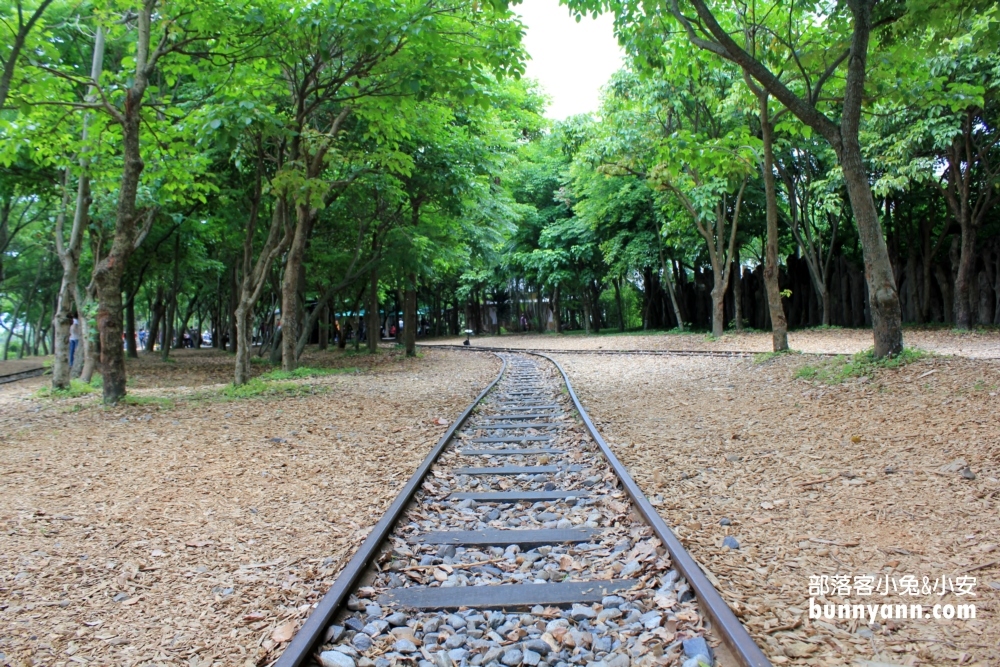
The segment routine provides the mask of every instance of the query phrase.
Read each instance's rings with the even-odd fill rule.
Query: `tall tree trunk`
[[[955,324],[957,328],[966,330],[971,328],[973,323],[972,310],[970,299],[971,285],[976,259],[975,255],[976,231],[970,221],[960,219],[960,251],[957,266],[953,299]]]
[[[556,284],[553,290],[552,297],[552,302],[551,306],[553,315],[555,333],[562,333],[562,325],[560,307],[560,285]]]
[[[165,305],[163,290],[162,284],[157,287],[156,296],[151,309],[152,312],[150,326],[147,336],[146,347],[146,352],[153,352],[160,332],[160,328],[164,313]]]
[[[327,349],[329,344],[330,324],[330,310],[327,304],[321,304],[318,316],[318,349],[322,351]],[[336,320],[336,316],[334,313],[334,320]]]
[[[114,235],[110,252],[96,267],[94,278],[98,299],[97,325],[99,331],[101,362],[103,378],[103,399],[106,404],[115,404],[126,395],[126,375],[123,339],[121,280],[129,258],[145,237],[156,213],[155,209],[147,211],[144,229],[137,228],[140,216],[136,208],[136,200],[141,173],[144,168],[140,147],[140,129],[142,107],[150,73],[163,52],[158,50],[150,54],[150,36],[154,3],[148,2],[139,8],[136,23],[135,73],[130,87],[125,90],[121,110],[113,113],[122,130],[122,176],[117,199]]]
[[[773,128],[769,120],[768,97],[767,92],[759,92],[758,96],[763,140],[763,162],[762,173],[765,185],[766,213],[766,223],[767,227],[766,240],[764,279],[772,331],[772,351],[788,350],[787,325],[779,284],[778,249],[779,236],[778,229],[778,215],[776,185],[773,171],[774,167],[773,146]]]
[[[91,116],[88,112],[83,118],[81,135],[83,148],[80,158],[81,173],[79,177],[73,223],[68,244],[62,248],[62,224],[57,222],[57,252],[63,267],[63,276],[59,294],[57,310],[54,317],[55,341],[55,359],[53,365],[53,388],[69,388],[71,372],[68,352],[70,329],[72,322],[70,303],[78,280],[79,264],[82,247],[83,231],[87,223],[90,201],[89,159],[87,155],[88,127]],[[97,26],[92,56],[91,80],[95,82],[100,79],[104,55],[105,37],[102,26]],[[86,99],[92,103],[96,98],[96,87],[90,86]],[[79,314],[82,304],[77,303],[76,308]],[[76,344],[83,345],[82,339]],[[83,317],[81,312],[78,317]]]
[[[724,299],[727,286],[725,279],[726,273],[722,267],[713,267],[713,289],[711,290],[712,308],[712,336],[719,339],[724,333],[724,320],[725,316]]]
[[[407,283],[404,295],[404,319],[403,336],[406,356],[412,357],[416,355],[416,350],[415,346],[416,342],[417,314],[417,275],[412,272],[406,277]]]
[[[308,204],[297,204],[295,208],[296,212],[296,229],[287,255],[282,290],[282,326],[283,330],[282,353],[282,370],[293,371],[297,367],[296,346],[299,333],[297,316],[299,305],[300,282],[306,248],[312,227],[313,215]]]
[[[180,279],[179,267],[180,255],[180,234],[177,234],[174,239],[174,249],[172,282],[170,292],[167,301],[167,313],[164,325],[164,332],[161,347],[161,357],[165,362],[169,357],[169,352],[173,338],[176,315],[177,301]]]
[[[615,292],[615,297],[618,313],[618,327],[620,332],[625,332],[625,321],[623,309],[623,300],[621,294],[621,279],[617,277],[613,279],[613,284]]]
[[[739,248],[737,248],[732,271],[734,307],[734,318],[735,330],[738,334],[743,332],[742,292],[742,268],[740,263]]]
[[[127,358],[138,358],[136,335],[136,321],[134,303],[134,294],[126,301],[126,336],[125,341]]]
[[[374,266],[370,269],[369,282],[369,287],[367,311],[366,315],[367,321],[367,341],[369,352],[373,354],[377,353],[380,334],[379,328],[380,324],[378,290],[378,268]]]

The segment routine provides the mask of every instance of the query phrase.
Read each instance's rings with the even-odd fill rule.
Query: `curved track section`
[[[435,447],[276,663],[280,667],[391,667],[396,664],[435,667],[596,667],[734,665],[762,667],[770,664],[595,430],[558,363],[539,354],[503,354],[504,366],[498,379],[466,410]]]

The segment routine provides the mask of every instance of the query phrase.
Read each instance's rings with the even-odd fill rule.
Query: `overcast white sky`
[[[531,58],[527,65],[527,76],[538,80],[552,100],[546,116],[560,120],[575,114],[596,111],[599,103],[599,89],[622,64],[622,53],[613,34],[613,17],[607,13],[594,20],[588,17],[577,23],[565,6],[560,6],[558,0],[525,0],[512,8],[521,16],[526,28],[524,45]]]

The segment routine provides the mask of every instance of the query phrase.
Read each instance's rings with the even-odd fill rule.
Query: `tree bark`
[[[69,243],[63,248],[62,218],[57,222],[56,237],[56,247],[63,269],[63,276],[59,293],[57,309],[53,319],[55,334],[55,357],[53,365],[53,388],[69,388],[71,372],[68,353],[70,329],[72,322],[70,305],[78,279],[79,265],[82,248],[83,231],[87,223],[90,201],[89,158],[86,151],[90,113],[83,116],[81,137],[84,148],[80,158],[81,174],[78,181],[76,203]],[[92,58],[91,81],[98,82],[102,71],[105,41],[103,29],[98,25],[95,36]],[[91,84],[86,99],[91,102],[96,99],[96,88]],[[81,304],[76,304],[77,311],[81,310]],[[0,109],[4,105],[0,99]],[[83,345],[82,339],[77,345]]]
[[[417,305],[417,278],[416,273],[411,272],[407,277],[407,285],[404,294],[404,319],[403,336],[406,356],[411,357],[416,356],[416,349]]]
[[[165,308],[165,304],[162,285],[157,287],[156,296],[151,309],[151,317],[150,328],[148,332],[145,350],[150,353],[154,351],[155,344],[160,332],[161,321],[163,317]]]
[[[122,128],[122,176],[119,188],[112,246],[108,254],[96,267],[94,278],[98,299],[97,319],[103,379],[103,399],[106,404],[115,404],[126,395],[126,375],[123,339],[121,281],[128,259],[144,238],[155,216],[155,209],[146,212],[146,225],[141,231],[138,227],[140,215],[135,206],[140,177],[144,167],[140,149],[140,127],[143,98],[147,88],[149,76],[155,67],[156,61],[162,53],[159,49],[150,56],[150,35],[154,2],[147,0],[139,10],[136,23],[135,74],[130,87],[124,91],[122,110],[108,109]]]
[[[367,341],[369,352],[374,355],[378,350],[380,320],[379,315],[378,284],[378,270],[377,266],[373,266],[370,271],[369,280],[369,289],[367,311],[366,315],[367,327]]]
[[[767,227],[764,276],[772,333],[772,349],[774,352],[788,350],[787,325],[779,284],[778,251],[778,214],[776,184],[774,176],[773,131],[769,118],[768,100],[769,94],[763,91],[758,91],[759,109],[763,140],[763,158],[762,173],[765,185],[766,213],[766,223]]]

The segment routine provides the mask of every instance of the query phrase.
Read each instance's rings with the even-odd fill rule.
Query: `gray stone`
[[[363,652],[369,650],[373,644],[371,637],[369,635],[362,633],[357,633],[352,640],[352,644],[358,651]]]
[[[610,620],[616,620],[622,617],[622,613],[617,607],[610,607],[603,610],[597,615],[597,623],[605,623]]]
[[[355,667],[355,661],[350,657],[338,651],[323,651],[319,657],[319,662],[322,667]]]
[[[448,637],[444,644],[446,649],[456,649],[461,647],[465,645],[466,641],[466,636],[459,634],[455,634]]]
[[[487,514],[487,518],[489,521],[493,521],[498,520],[501,514],[499,510],[494,508]]]
[[[740,546],[739,542],[732,536],[726,536],[723,541],[723,546],[733,550],[739,550]]]
[[[961,474],[965,479],[970,480],[975,480],[976,476],[974,472],[973,473],[969,467],[962,468]]]
[[[446,621],[448,625],[455,629],[461,629],[466,627],[467,623],[466,619],[465,619],[457,614],[451,614],[447,616]]]
[[[363,610],[364,606],[355,596],[350,596],[346,606],[349,610],[354,611],[358,611]]]
[[[407,616],[400,612],[396,612],[386,617],[385,621],[392,627],[400,627],[406,625],[407,620]]]
[[[612,608],[617,608],[626,603],[625,599],[619,596],[605,596],[602,600],[602,605],[606,610]]]
[[[439,651],[434,654],[434,663],[435,667],[453,667],[453,663],[447,651]]]
[[[483,658],[483,664],[488,665],[491,663],[495,662],[503,655],[503,650],[498,647],[495,647],[488,649]]]
[[[425,633],[432,633],[436,632],[440,627],[442,623],[440,617],[433,616],[425,621],[424,620],[422,628]]]
[[[591,607],[575,604],[572,607],[570,614],[571,618],[577,621],[596,619],[597,614]]]
[[[371,637],[374,637],[386,631],[388,627],[388,623],[384,620],[375,620],[365,625],[361,632]]]
[[[413,653],[417,651],[417,648],[413,642],[407,639],[399,639],[394,644],[394,651],[401,653]]]
[[[641,564],[635,560],[627,562],[620,572],[619,576],[623,578],[629,578],[641,569]]]
[[[541,656],[537,652],[527,649],[523,651],[523,656],[522,660],[523,664],[528,665],[534,667],[538,665],[541,660]]]
[[[345,630],[344,626],[334,625],[330,625],[327,630],[324,639],[325,643],[337,643],[343,635]]]
[[[641,616],[640,620],[643,624],[644,629],[648,631],[654,630],[662,624],[662,615],[656,612],[649,612]]]
[[[456,662],[460,662],[468,655],[469,651],[463,648],[458,648],[447,651],[448,655],[452,661]]]
[[[610,636],[604,635],[594,637],[592,644],[592,648],[595,653],[607,653],[611,651],[612,640]]]
[[[539,654],[543,656],[547,655],[551,652],[551,648],[548,643],[540,639],[533,639],[524,643],[524,648]]]
[[[682,665],[682,667],[712,667],[712,664],[707,657],[700,655],[687,659]]]
[[[356,617],[352,616],[346,619],[345,624],[347,628],[356,632],[362,632],[365,625],[361,620]]]
[[[711,665],[714,659],[713,653],[706,640],[702,637],[696,637],[683,640],[682,645],[685,657],[692,658],[699,656],[703,656],[707,658],[709,666]]]
[[[616,653],[607,660],[608,664],[608,667],[630,667],[631,661],[627,655],[620,653]]]
[[[437,552],[437,557],[442,559],[447,558],[454,558],[456,554],[456,546],[449,544],[447,544],[440,547]]]
[[[501,659],[502,664],[508,667],[516,667],[522,663],[524,657],[522,651],[516,648],[509,648],[504,653]]]
[[[126,593],[120,592],[113,597],[113,602],[121,602],[129,599],[129,597]]]
[[[379,657],[375,659],[375,667],[390,667],[391,663],[389,659],[383,657]]]
[[[371,604],[366,606],[366,615],[371,618],[380,618],[382,615],[382,609],[379,605],[375,604]]]
[[[345,644],[342,644],[335,646],[333,650],[340,652],[356,660],[360,655],[358,651],[352,646]]]
[[[426,554],[421,557],[419,563],[421,566],[425,566],[434,565],[436,560],[440,560],[435,556],[430,555]]]
[[[856,633],[859,637],[867,639],[871,638],[875,635],[872,630],[868,628],[860,628]]]
[[[573,523],[569,520],[564,518],[559,520],[556,527],[559,529],[568,529],[573,527]]]
[[[719,522],[721,526],[731,526],[732,524],[731,520],[729,518],[723,517]]]

